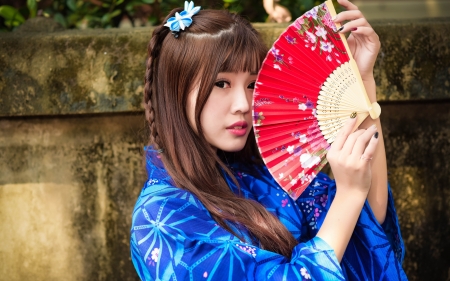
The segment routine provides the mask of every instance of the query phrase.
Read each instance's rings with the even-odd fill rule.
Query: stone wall
[[[147,42],[151,33],[151,28],[104,30],[0,33],[0,242],[0,280],[138,280],[131,263],[128,242],[132,208],[145,178],[142,161],[142,147],[145,143],[145,125],[141,104]],[[389,176],[407,250],[404,266],[410,280],[450,280],[450,241],[450,182],[448,157],[450,153],[450,19],[373,23],[383,45],[375,69],[388,161]],[[255,24],[269,46],[287,25]]]

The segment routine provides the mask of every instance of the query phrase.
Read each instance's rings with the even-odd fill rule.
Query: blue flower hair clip
[[[194,4],[192,0],[189,4],[187,0],[185,2],[184,9],[185,10],[180,13],[176,12],[174,17],[169,18],[167,22],[164,26],[169,27],[173,34],[175,38],[178,38],[180,30],[184,30],[187,26],[188,28],[192,23],[192,16],[198,13],[201,7],[200,6],[194,7]]]

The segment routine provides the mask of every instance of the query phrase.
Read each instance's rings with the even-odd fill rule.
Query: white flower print
[[[317,38],[312,32],[306,31],[306,34],[308,38],[308,41],[313,44],[316,43],[317,39]]]
[[[288,57],[288,60],[289,64],[293,64],[294,62],[293,63],[293,58],[291,57],[292,56]]]
[[[151,259],[155,262],[159,261],[158,260],[158,257],[160,252],[159,248],[154,248],[152,252],[151,253]]]
[[[307,142],[307,136],[305,135],[301,135],[300,138],[300,142],[305,143]]]
[[[301,275],[306,279],[311,279],[311,277],[306,268],[302,267],[300,270]]]
[[[291,185],[295,185],[297,183],[297,179],[295,178],[293,178],[290,183]]]
[[[331,52],[333,47],[334,47],[332,43],[330,42],[326,42],[322,41],[320,42],[321,44],[321,49],[324,51],[332,53]]]
[[[280,65],[276,64],[274,64],[274,68],[280,70],[281,72],[281,68]]]
[[[307,108],[306,104],[305,103],[301,103],[298,105],[298,109],[301,110],[305,111]]]
[[[312,155],[308,153],[305,153],[300,156],[301,167],[304,168],[311,168],[321,162],[320,157]]]
[[[321,26],[316,26],[315,28],[316,30],[315,35],[319,36],[317,37],[322,37],[323,40],[326,40],[326,36],[327,32],[326,32],[325,28],[324,28]]]
[[[309,11],[305,13],[305,16],[309,18],[317,19],[318,8],[317,6],[315,7]]]
[[[294,26],[298,29],[296,30],[301,30],[302,28],[302,24],[304,24],[304,19],[303,17],[299,17],[294,23]]]
[[[288,146],[287,151],[290,155],[291,154],[294,152],[294,146]]]
[[[279,179],[283,179],[284,175],[285,174],[281,173],[279,175]]]

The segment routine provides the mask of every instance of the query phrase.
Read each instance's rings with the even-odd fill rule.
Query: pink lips
[[[226,128],[228,131],[234,135],[239,136],[243,136],[246,134],[248,125],[247,122],[243,121],[239,121],[231,125]]]

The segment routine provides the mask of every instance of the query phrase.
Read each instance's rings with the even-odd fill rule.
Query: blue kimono
[[[238,180],[242,195],[249,199],[257,200],[279,219],[299,242],[294,248],[290,258],[259,248],[259,245],[243,242],[217,224],[200,201],[190,193],[174,186],[156,155],[155,151],[147,150],[147,155],[152,159],[146,163],[149,176],[136,203],[132,216],[131,239],[131,252],[132,260],[138,274],[142,280],[332,280],[408,280],[401,266],[404,254],[404,246],[400,233],[399,225],[390,189],[386,219],[382,226],[378,223],[366,201],[341,263],[339,263],[332,248],[316,235],[336,193],[336,184],[321,172],[295,202],[277,185],[265,166],[258,169],[252,169],[236,162],[230,167]],[[229,186],[236,194],[239,190],[230,179],[226,177]],[[245,230],[238,230],[245,238],[249,237]]]

